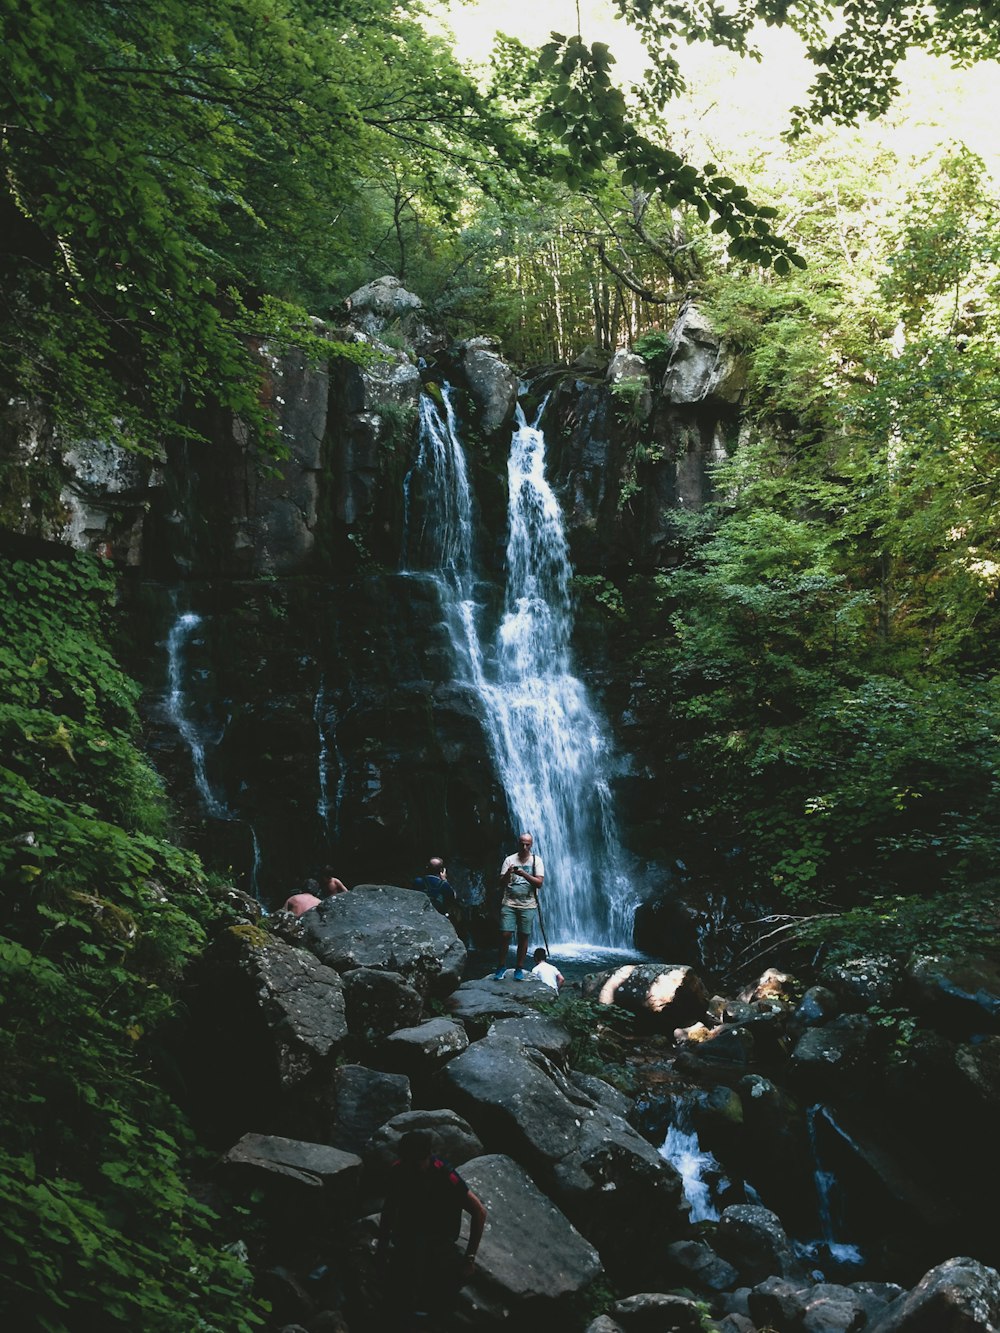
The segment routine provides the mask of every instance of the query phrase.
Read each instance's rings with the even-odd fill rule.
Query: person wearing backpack
[[[439,857],[433,857],[428,861],[425,874],[414,879],[411,886],[413,890],[425,893],[439,913],[446,916],[458,930],[461,917],[460,904],[454,888],[448,880],[444,860]]]
[[[494,980],[503,980],[506,972],[506,961],[512,937],[516,934],[517,938],[514,981],[524,981],[524,965],[533,925],[538,912],[538,895],[544,879],[543,860],[533,852],[533,835],[525,832],[518,837],[518,851],[504,859],[500,874],[502,893],[500,920],[500,943]]]

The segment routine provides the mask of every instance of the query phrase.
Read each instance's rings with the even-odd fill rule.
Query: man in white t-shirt
[[[548,956],[545,948],[539,947],[533,952],[533,961],[532,974],[537,976],[546,984],[558,992],[566,980],[556,966],[548,961]]]
[[[504,980],[507,956],[512,937],[516,933],[517,945],[514,981],[524,981],[524,965],[534,919],[538,911],[538,894],[544,878],[543,860],[533,852],[533,836],[529,833],[522,833],[518,839],[518,851],[505,859],[500,872],[500,882],[503,892],[501,907],[501,929],[497,968],[494,974],[494,980]]]

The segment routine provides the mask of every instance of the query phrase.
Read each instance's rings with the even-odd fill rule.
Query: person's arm
[[[565,978],[561,973],[557,971],[557,989],[561,990],[561,989],[565,983]]]
[[[395,1229],[396,1221],[396,1203],[390,1188],[390,1192],[385,1199],[380,1215],[376,1251],[376,1260],[380,1262],[386,1258],[389,1244]]]
[[[544,867],[537,873],[530,873],[523,867],[517,864],[512,868],[537,891],[541,887],[544,877]]]
[[[473,1268],[478,1250],[484,1231],[487,1214],[486,1209],[481,1200],[470,1190],[463,1205],[464,1210],[470,1214],[470,1231],[465,1253],[463,1271],[465,1277],[470,1276]]]
[[[335,894],[349,891],[346,885],[337,878],[331,878],[329,881],[330,891]]]

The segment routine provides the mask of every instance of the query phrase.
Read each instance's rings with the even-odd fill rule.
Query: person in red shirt
[[[444,1314],[453,1303],[460,1286],[471,1277],[487,1216],[486,1208],[453,1168],[432,1153],[433,1141],[430,1132],[417,1130],[405,1134],[400,1141],[400,1159],[393,1165],[379,1224],[377,1259],[381,1267],[388,1265],[387,1297],[398,1333],[407,1333],[418,1327],[422,1313]],[[457,1248],[463,1211],[470,1215],[469,1237],[461,1260]]]

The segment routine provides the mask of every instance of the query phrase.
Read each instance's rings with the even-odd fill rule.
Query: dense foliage
[[[197,862],[165,839],[164,803],[158,780],[136,747],[135,685],[122,674],[107,646],[115,581],[90,558],[43,562],[5,562],[0,569],[0,732],[3,760],[0,775],[0,1058],[4,1069],[0,1166],[0,1259],[4,1311],[10,1327],[48,1329],[246,1330],[255,1324],[245,1268],[219,1248],[218,1220],[194,1198],[187,1183],[194,1144],[183,1118],[157,1084],[156,1030],[176,1003],[177,984],[187,961],[200,950],[214,915]]]
[[[678,853],[711,839],[742,888],[782,898],[802,929],[852,947],[961,946],[996,932],[1000,846],[1000,549],[1000,368],[998,199],[983,163],[959,146],[914,163],[879,144],[808,127],[882,113],[897,89],[899,59],[915,45],[965,63],[998,55],[998,6],[950,0],[617,2],[645,40],[654,68],[638,88],[618,85],[611,50],[580,32],[555,34],[540,52],[505,37],[481,86],[423,26],[417,5],[389,0],[163,0],[153,7],[98,0],[0,0],[0,394],[42,409],[64,440],[100,435],[153,454],[167,433],[194,430],[199,406],[216,402],[266,433],[254,347],[311,340],[307,312],[333,318],[354,286],[388,271],[406,279],[459,333],[497,333],[513,361],[561,359],[631,341],[659,371],[677,305],[694,295],[747,358],[750,379],[740,447],[719,472],[714,511],[679,528],[677,566],[657,576],[653,610],[603,578],[590,589],[629,646],[663,722],[659,738]],[[158,1032],[215,917],[197,862],[172,844],[159,781],[137,747],[136,690],[109,653],[114,581],[92,560],[9,561],[0,571],[0,1054],[3,1062],[0,1246],[5,1312],[16,1327],[239,1330],[255,1324],[244,1271],[188,1185],[195,1145],[157,1077]],[[677,47],[690,38],[752,53],[756,21],[791,26],[808,40],[817,83],[780,153],[705,143],[696,117],[662,113],[683,87]],[[585,1006],[560,1003],[577,1045],[606,1071],[616,1035]],[[615,395],[642,448],[637,380]],[[357,355],[357,348],[330,341],[321,354]]]
[[[748,359],[750,412],[741,446],[715,476],[720,499],[705,522],[690,525],[681,568],[658,579],[666,633],[645,644],[646,663],[671,719],[667,747],[683,751],[697,778],[683,805],[692,826],[711,829],[736,856],[748,889],[784,897],[791,915],[854,949],[865,932],[882,946],[912,947],[917,919],[925,946],[994,933],[1000,854],[1000,664],[998,645],[1000,416],[989,386],[1000,373],[998,208],[982,163],[965,149],[948,149],[923,167],[893,219],[871,216],[865,191],[851,198],[849,169],[834,172],[839,189],[821,205],[807,166],[801,185],[811,190],[810,271],[779,284],[749,273],[719,275],[706,292],[717,326],[742,346]]]

